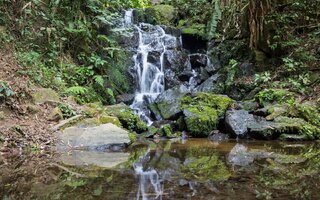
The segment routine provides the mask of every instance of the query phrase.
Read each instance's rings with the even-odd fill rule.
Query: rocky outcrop
[[[116,147],[122,148],[126,147],[130,142],[129,133],[125,130],[114,125],[114,124],[109,123],[105,124],[99,126],[83,128],[79,127],[71,127],[67,128],[61,133],[57,135],[61,142],[60,142],[57,149],[63,149],[70,148],[74,149],[95,150],[109,150]]]
[[[35,92],[32,94],[33,100],[35,104],[50,103],[56,104],[57,103],[60,101],[60,97],[59,96],[54,90],[46,88],[43,88],[39,89]]]
[[[217,95],[206,93],[196,93],[198,94],[184,96],[181,102],[181,106],[179,106],[183,109],[184,119],[185,123],[187,127],[187,131],[194,137],[208,136],[212,130],[218,129],[219,120],[223,118],[226,111],[232,104],[234,102],[229,97],[221,95]]]
[[[154,114],[156,115],[160,115],[164,119],[168,119],[173,120],[178,118],[182,112],[182,110],[180,106],[182,97],[188,92],[187,88],[183,86],[179,86],[181,87],[177,87],[167,90],[158,96],[158,97],[155,101],[155,103],[150,105],[149,107]]]
[[[222,94],[224,91],[224,80],[223,76],[217,73],[209,78],[200,85],[194,89],[194,91],[199,92],[206,92],[218,94]]]

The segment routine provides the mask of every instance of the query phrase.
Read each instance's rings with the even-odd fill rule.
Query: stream
[[[191,139],[179,138],[166,140],[157,139],[140,141],[131,145],[125,150],[110,151],[105,149],[95,149],[95,151],[85,151],[70,149],[66,152],[44,152],[34,149],[28,152],[14,152],[10,154],[0,154],[0,200],[31,199],[77,199],[144,200],[152,200],[179,199],[184,200],[221,199],[320,199],[320,144],[316,142],[292,142],[241,140],[231,140],[215,141],[208,139]],[[143,23],[134,24],[133,10],[127,10],[124,15],[122,27],[126,28],[131,27],[138,36],[136,47],[133,51],[132,66],[136,80],[136,88],[135,95],[131,108],[150,126],[155,119],[148,107],[151,103],[155,102],[158,96],[169,88],[170,84],[178,82],[177,86],[184,86],[188,92],[206,91],[207,85],[201,73],[206,75],[206,79],[214,78],[215,69],[210,59],[206,54],[195,52],[188,52],[185,57],[183,76],[176,78],[174,71],[173,61],[177,60],[179,51],[183,55],[186,51],[183,47],[181,34],[170,34],[168,27]]]
[[[32,152],[14,156],[0,156],[0,199],[138,199],[145,200],[168,199],[269,199],[319,199],[319,166],[320,152],[318,143],[297,143],[246,141],[228,141],[216,142],[206,139],[191,139],[187,140],[148,141],[135,144],[123,152],[92,152],[70,151],[63,154],[38,152]]]

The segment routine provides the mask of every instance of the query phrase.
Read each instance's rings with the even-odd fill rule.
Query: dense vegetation
[[[124,8],[133,7],[143,7],[148,5],[147,1],[140,0],[126,1],[107,1],[103,0],[99,1],[88,0],[78,1],[40,1],[36,0],[30,1],[6,1],[0,1],[1,16],[0,19],[1,33],[0,31],[1,44],[9,46],[8,43],[12,44],[16,49],[16,55],[21,64],[26,67],[24,73],[28,74],[35,83],[45,87],[50,87],[60,91],[62,95],[74,95],[79,103],[98,101],[111,104],[114,103],[114,93],[118,94],[128,91],[130,87],[124,76],[128,64],[126,63],[127,57],[126,51],[120,47],[115,39],[118,33],[113,29],[121,17],[121,12]]]
[[[17,57],[26,68],[24,72],[30,76],[34,82],[44,87],[51,87],[60,91],[62,95],[74,95],[80,103],[99,101],[110,104],[115,102],[114,95],[128,92],[132,89],[126,80],[128,52],[119,46],[117,39],[118,35],[124,33],[114,28],[120,23],[121,13],[124,9],[132,7],[139,8],[149,7],[156,10],[156,14],[150,12],[159,23],[164,23],[181,28],[183,32],[200,36],[209,40],[222,40],[248,38],[247,44],[253,51],[256,62],[257,73],[255,82],[263,87],[274,87],[287,88],[303,94],[310,94],[315,84],[319,83],[318,73],[319,57],[319,5],[319,1],[284,1],[270,0],[263,2],[251,0],[244,0],[235,2],[226,0],[216,0],[212,1],[202,0],[163,0],[162,5],[152,6],[148,0],[139,0],[125,1],[117,0],[109,1],[103,0],[95,1],[91,0],[73,1],[17,1],[13,2],[4,0],[0,2],[1,14],[0,22],[1,28],[1,44],[14,44]]]

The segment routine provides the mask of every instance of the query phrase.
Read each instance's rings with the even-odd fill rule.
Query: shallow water
[[[111,153],[107,152],[92,152],[73,151],[61,154],[36,152],[13,156],[0,156],[0,199],[141,199],[145,200],[162,199],[192,199],[196,200],[203,199],[320,199],[319,189],[320,171],[320,145],[316,143],[298,143],[254,141],[241,141],[215,142],[205,139],[190,139],[192,140],[160,141],[148,141],[143,144],[135,144],[126,152]]]

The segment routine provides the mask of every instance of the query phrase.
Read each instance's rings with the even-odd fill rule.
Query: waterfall
[[[165,90],[165,83],[164,72],[165,68],[164,64],[164,60],[168,49],[173,49],[177,48],[180,44],[180,39],[166,33],[163,27],[157,25],[153,25],[145,23],[141,23],[137,25],[133,25],[133,17],[132,10],[125,11],[125,24],[127,25],[130,23],[134,27],[138,34],[139,38],[139,42],[137,50],[133,57],[134,65],[134,69],[137,77],[137,81],[138,85],[135,96],[134,101],[130,107],[139,115],[141,119],[148,123],[149,125],[153,124],[150,118],[150,112],[147,106],[155,100],[159,94]]]
[[[127,26],[131,25],[133,22],[133,9],[130,9],[125,11],[124,20],[124,25]]]

